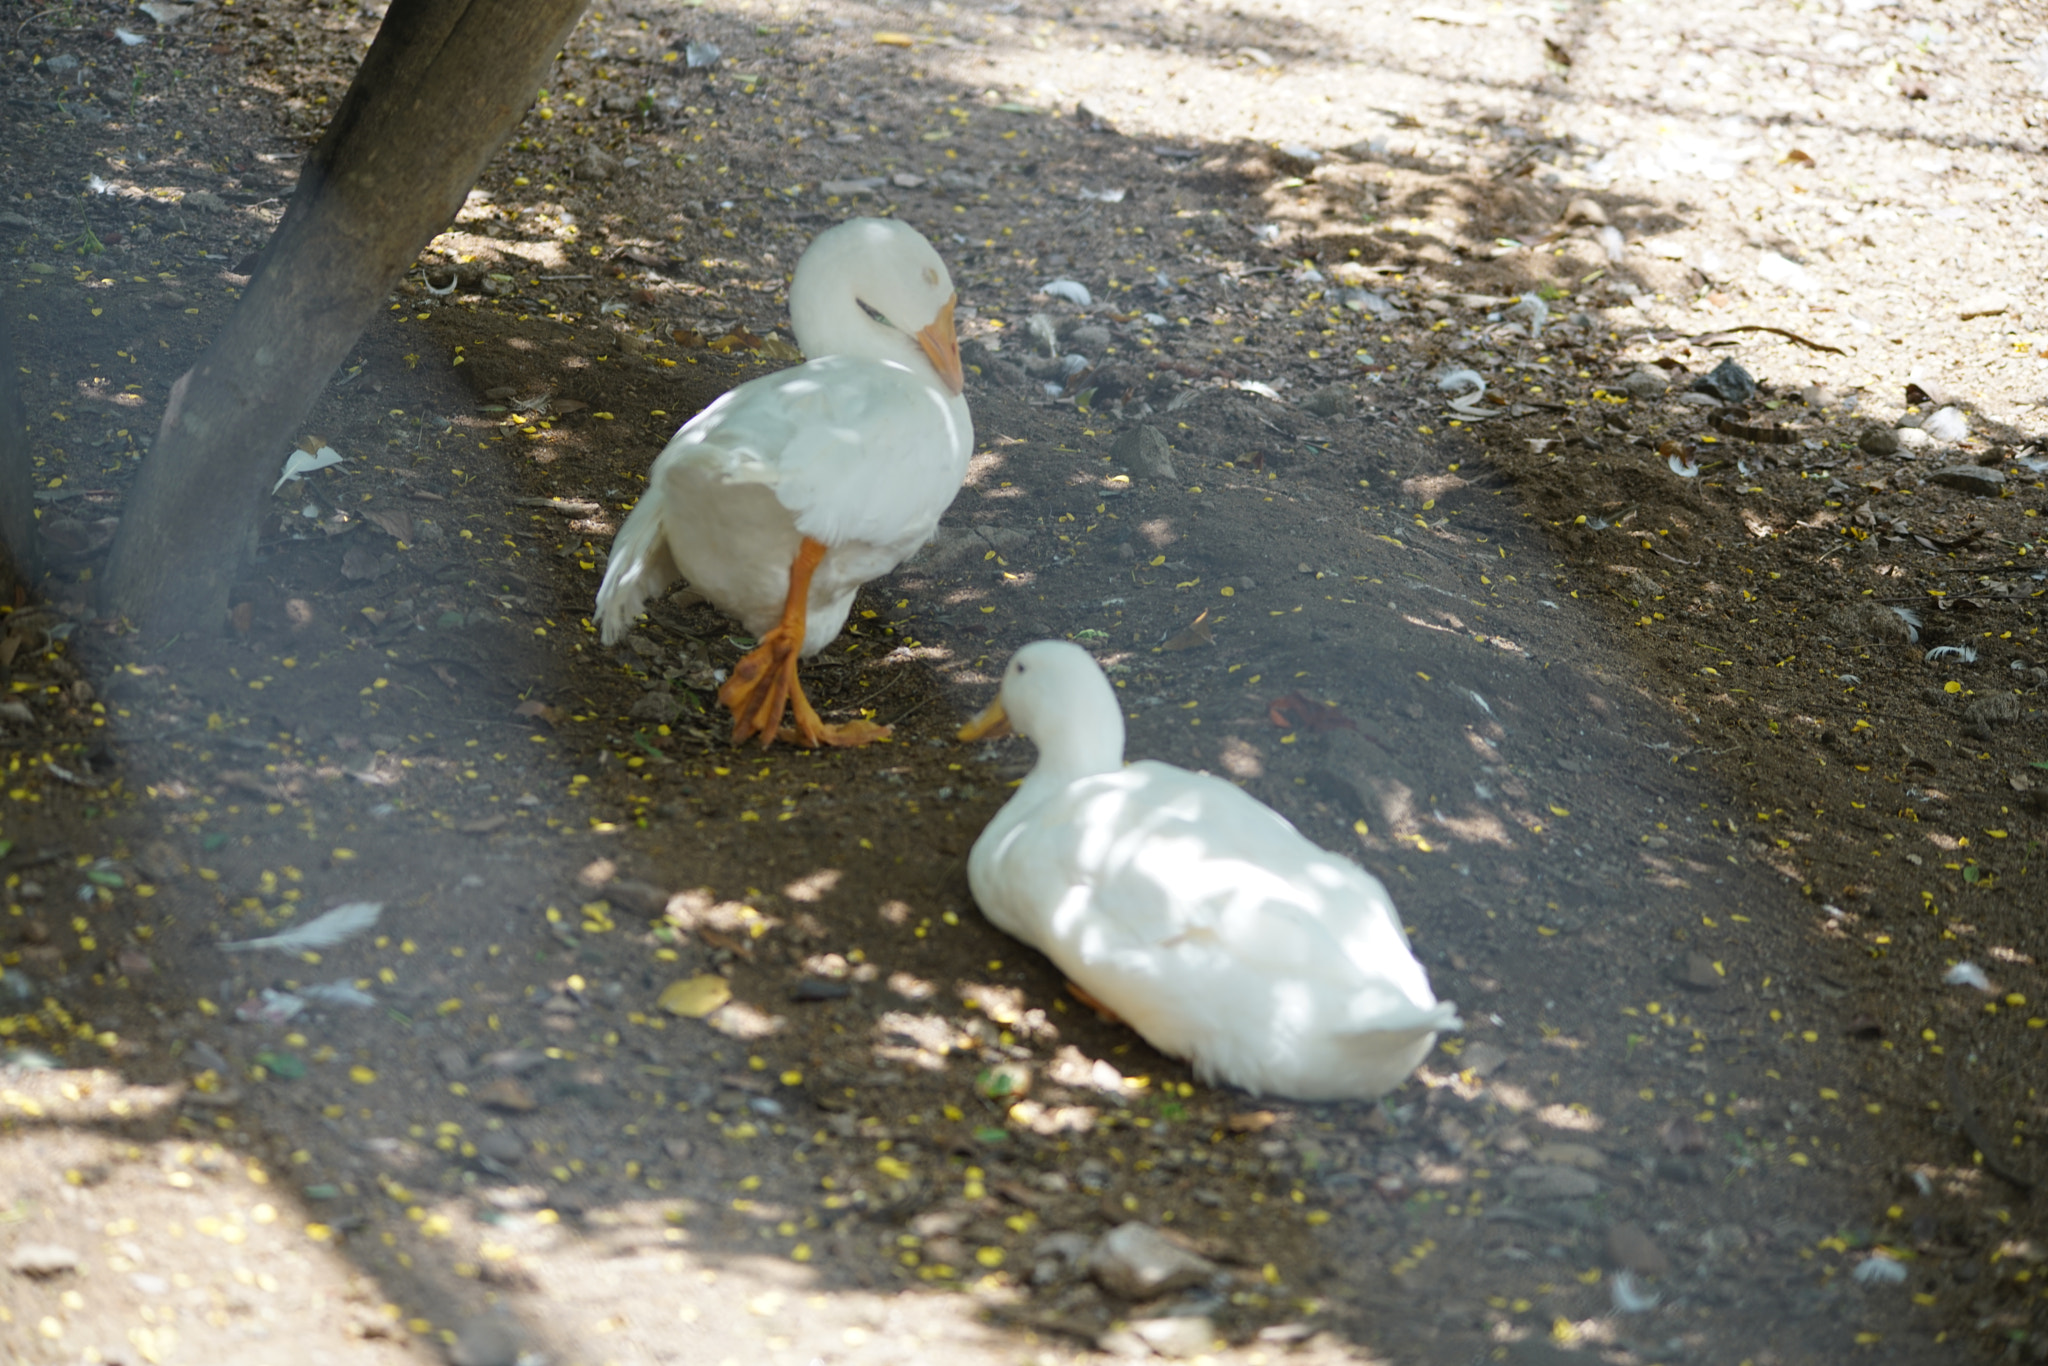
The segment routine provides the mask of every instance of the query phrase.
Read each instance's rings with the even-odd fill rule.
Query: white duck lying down
[[[1463,1028],[1452,1004],[1437,1002],[1383,884],[1356,865],[1311,843],[1276,813],[1224,780],[1150,760],[1123,766],[1124,725],[1116,694],[1096,662],[1078,645],[1042,640],[1019,649],[1006,670],[997,701],[959,733],[966,740],[1015,732],[1037,743],[1038,763],[971,849],[968,872],[973,894],[992,923],[1044,952],[1080,988],[1165,1052],[1190,1059],[1201,1079],[1304,1100],[1378,1097],[1402,1083],[1428,1054],[1439,1032]]]
[[[819,234],[796,265],[789,298],[793,330],[809,361],[730,390],[682,427],[653,464],[648,488],[615,539],[596,607],[605,644],[626,635],[648,598],[665,592],[680,575],[759,638],[719,692],[735,716],[734,743],[759,735],[764,746],[780,735],[803,745],[860,745],[888,734],[867,720],[829,726],[820,719],[797,682],[797,658],[815,656],[839,634],[860,584],[890,571],[928,542],[965,476],[973,440],[954,325],[955,294],[945,264],[917,230],[890,220],[857,218]]]

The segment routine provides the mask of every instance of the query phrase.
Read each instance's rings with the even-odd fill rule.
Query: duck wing
[[[915,529],[920,546],[959,489],[973,441],[965,405],[900,363],[829,356],[748,383],[722,397],[683,428],[657,461],[651,485],[664,475],[664,465],[685,464],[714,470],[723,483],[765,485],[792,515],[798,531],[831,546],[854,541],[894,546]]]
[[[1069,785],[1005,835],[995,851],[1004,875],[982,902],[1004,929],[1036,943],[1069,968],[1175,956],[1188,965],[1213,957],[1214,970],[1296,982],[1312,990],[1432,1003],[1426,975],[1408,950],[1405,933],[1384,886],[1357,866],[1314,845],[1275,812],[1224,781],[1162,764],[1145,762]]]
[[[860,580],[887,571],[928,541],[964,478],[973,438],[965,404],[895,362],[826,357],[751,381],[721,396],[677,431],[650,470],[649,487],[617,534],[596,602],[605,643],[624,637],[647,600],[662,593],[686,572],[723,605],[746,616],[775,611],[797,537],[808,536],[833,549],[860,546],[865,553],[846,556],[840,570]],[[720,488],[769,494],[735,498],[722,506]],[[752,552],[760,565],[740,562]]]

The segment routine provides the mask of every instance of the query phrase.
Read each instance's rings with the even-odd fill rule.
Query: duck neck
[[[936,375],[915,340],[905,333],[870,316],[859,303],[856,261],[833,259],[817,263],[807,257],[800,263],[790,294],[791,325],[799,347],[809,359],[833,356],[898,362],[921,374]]]
[[[1032,737],[1039,748],[1038,760],[1026,782],[1030,785],[1062,785],[1091,776],[1119,771],[1123,765],[1125,734],[1124,722],[1114,693],[1105,685],[1100,696],[1077,702],[1052,734]]]

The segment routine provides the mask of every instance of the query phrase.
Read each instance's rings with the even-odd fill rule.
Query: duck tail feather
[[[626,635],[648,598],[659,595],[681,575],[667,544],[658,494],[652,488],[627,518],[614,540],[596,602],[596,606],[603,643],[610,646]]]

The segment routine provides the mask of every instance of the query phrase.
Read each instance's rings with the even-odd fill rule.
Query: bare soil
[[[7,13],[0,226],[48,575],[1,619],[0,1344],[19,1362],[191,1360],[1049,1362],[1158,1353],[1224,1362],[1900,1362],[2044,1358],[2043,1025],[2042,425],[2048,334],[2038,278],[2044,52],[2037,12],[1953,3],[1475,8],[634,5],[592,12],[523,127],[328,390],[305,432],[344,460],[286,484],[220,639],[153,642],[94,614],[92,582],[169,388],[224,316],[376,21],[354,5],[200,4],[169,28],[126,6],[82,0]],[[1376,1105],[1298,1105],[1213,1089],[1066,996],[1058,973],[978,917],[963,860],[1029,749],[952,740],[1017,645],[1050,635],[1088,643],[1129,700],[1131,754],[1222,772],[1391,886],[1437,989],[1468,1021],[1403,1089]],[[893,723],[893,742],[850,754],[732,748],[711,693],[747,642],[683,593],[612,651],[587,622],[609,538],[673,427],[731,385],[789,360],[786,277],[812,233],[856,212],[899,215],[938,243],[960,287],[978,455],[937,543],[863,596],[846,636],[804,674],[824,713]],[[1216,1263],[1209,1285],[1133,1305],[1081,1274],[1076,1252],[1136,1219]],[[383,906],[374,931],[310,952],[221,950],[359,901]],[[1690,389],[1728,359],[1760,386],[1737,405]],[[1117,444],[1145,425],[1165,439],[1168,470]]]

